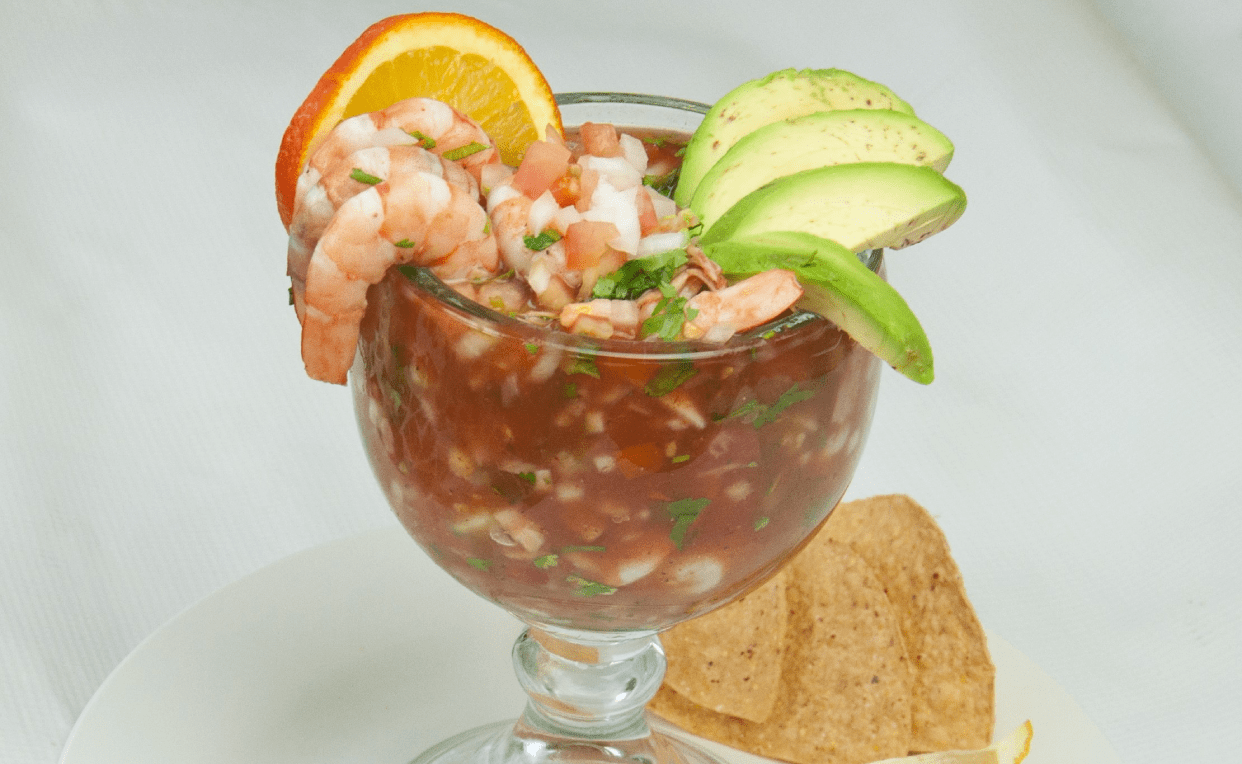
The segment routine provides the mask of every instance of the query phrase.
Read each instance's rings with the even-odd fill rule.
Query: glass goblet
[[[809,313],[795,312],[719,344],[587,338],[508,317],[461,296],[423,268],[402,267],[371,289],[351,381],[362,438],[376,476],[400,522],[436,563],[469,589],[510,612],[528,625],[512,650],[517,677],[530,698],[520,718],[461,733],[419,756],[420,764],[582,762],[713,763],[714,757],[676,738],[651,732],[643,708],[659,687],[666,663],[657,632],[732,601],[769,578],[811,536],[842,497],[858,462],[874,408],[881,363],[830,322]],[[648,138],[692,132],[707,107],[692,102],[633,94],[576,93],[558,96],[568,130],[587,121],[608,122]],[[882,271],[882,252],[864,254],[870,268]]]

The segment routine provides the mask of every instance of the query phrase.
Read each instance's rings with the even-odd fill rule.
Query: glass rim
[[[598,91],[572,91],[561,93],[555,93],[554,98],[558,106],[565,106],[600,103],[605,104],[632,104],[671,108],[705,115],[710,109],[710,105],[691,100],[674,97],[638,93]]]
[[[399,267],[405,282],[434,298],[440,303],[480,321],[498,335],[521,334],[550,346],[570,351],[609,357],[641,357],[645,359],[662,358],[682,360],[712,356],[749,349],[768,340],[776,334],[785,334],[799,327],[829,320],[817,314],[797,308],[763,324],[737,333],[723,344],[700,339],[666,341],[638,338],[595,338],[566,331],[551,325],[542,325],[501,313],[465,297],[454,290],[426,267],[404,265]],[[616,104],[657,107],[703,115],[710,109],[708,105],[687,99],[649,94],[601,91],[578,91],[553,94],[559,107],[595,104]],[[878,273],[883,264],[883,249],[877,248],[858,253],[859,259],[871,270]]]

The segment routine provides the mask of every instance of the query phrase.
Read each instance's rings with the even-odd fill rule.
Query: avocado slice
[[[704,251],[730,277],[741,278],[774,268],[792,269],[806,292],[797,305],[829,319],[861,345],[907,377],[922,384],[929,384],[934,378],[932,351],[924,330],[906,302],[894,288],[864,265],[854,252],[833,241],[800,231],[773,231],[751,236],[731,239],[704,246]]]
[[[780,120],[826,110],[845,109],[889,109],[913,114],[913,109],[886,87],[840,69],[797,70],[785,69],[743,84],[728,93],[712,106],[687,145],[674,198],[681,207],[688,207],[704,174],[742,137],[762,126]]]
[[[948,227],[962,215],[966,206],[965,191],[932,168],[889,162],[864,162],[822,167],[784,176],[754,191],[739,200],[701,235],[701,245],[773,231],[803,231],[836,241],[854,253],[875,248],[899,248],[914,244]]]
[[[819,112],[766,125],[743,137],[724,154],[701,179],[690,206],[708,228],[740,198],[779,177],[818,167],[857,162],[884,161],[929,166],[943,173],[955,152],[952,142],[937,129],[912,115],[896,111],[868,109]]]

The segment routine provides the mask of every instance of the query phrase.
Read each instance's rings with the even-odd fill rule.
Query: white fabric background
[[[951,231],[890,258],[890,276],[920,316],[936,348],[938,380],[926,389],[888,372],[867,455],[849,495],[907,492],[934,511],[946,530],[984,624],[1034,659],[1084,707],[1127,763],[1231,758],[1242,707],[1241,408],[1236,391],[1242,372],[1242,157],[1236,138],[1242,119],[1242,6],[1231,0],[803,0],[759,3],[448,0],[435,9],[469,12],[509,31],[527,47],[555,88],[643,91],[711,101],[741,81],[784,67],[843,67],[890,85],[958,145],[950,176],[970,193],[970,211]],[[0,17],[0,659],[0,760],[20,764],[55,761],[75,719],[102,680],[149,632],[212,591],[296,550],[393,523],[361,454],[346,390],[306,380],[298,357],[297,324],[286,302],[285,243],[272,196],[272,167],[283,127],[321,71],[373,20],[426,7],[367,0],[292,3],[50,0],[7,4]]]

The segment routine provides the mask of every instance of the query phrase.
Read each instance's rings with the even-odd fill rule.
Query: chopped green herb
[[[596,298],[628,300],[635,299],[644,292],[669,282],[677,268],[686,263],[689,257],[684,249],[678,249],[629,260],[613,273],[603,275],[597,280],[591,295]]]
[[[533,564],[540,569],[545,569],[557,566],[558,564],[558,555],[554,554],[549,554],[537,558],[533,560]]]
[[[776,420],[781,413],[790,406],[814,396],[814,390],[800,389],[797,382],[791,388],[784,392],[776,401],[769,405],[762,404],[753,399],[747,401],[736,409],[723,416],[715,415],[712,418],[716,421],[754,416],[751,422],[757,429]]]
[[[584,552],[602,552],[606,551],[606,547],[602,546],[567,546],[561,549],[561,553]]]
[[[467,563],[474,568],[484,571],[488,570],[491,566],[491,562],[487,560],[479,558],[472,558],[467,558]]]
[[[414,130],[416,131],[407,131],[407,134],[416,139],[417,145],[426,150],[431,150],[436,146],[436,142],[432,137],[428,136],[420,131]]]
[[[383,182],[383,179],[367,173],[359,168],[353,168],[350,174],[350,178],[358,182],[370,185],[376,185]]]
[[[684,454],[675,456],[671,458],[672,463],[677,464],[682,463],[687,461],[692,457],[688,454]]]
[[[647,395],[654,397],[660,397],[670,392],[698,373],[698,369],[688,360],[682,360],[677,362],[663,365],[643,388]]]
[[[536,355],[539,351],[540,346],[536,343],[532,342],[528,342],[523,344],[528,353],[532,355]]]
[[[579,587],[576,593],[579,596],[586,596],[609,595],[613,594],[617,591],[616,587],[610,586],[585,579],[574,575],[566,577],[566,581]]]
[[[722,415],[714,415],[713,418],[716,421],[722,421],[730,419],[743,417],[757,409],[760,405],[757,400],[751,399],[746,402],[728,414]]]
[[[778,400],[757,415],[753,424],[757,429],[776,420],[780,413],[795,403],[811,398],[814,394],[814,390],[801,390],[796,382],[792,387],[780,396]]]
[[[533,472],[521,472],[516,474],[517,476],[531,485],[535,485],[537,480],[536,474]]]
[[[643,184],[651,188],[662,195],[671,197],[675,190],[679,179],[680,167],[662,175],[648,175],[643,178]]]
[[[688,299],[677,294],[670,284],[660,284],[659,288],[663,297],[657,304],[652,315],[643,322],[640,336],[645,337],[655,335],[667,341],[675,340],[680,334],[686,320],[692,320],[698,313],[697,309],[686,308]]]
[[[480,142],[472,142],[461,147],[444,152],[441,156],[445,159],[452,161],[456,161],[485,150],[490,147]]]
[[[599,379],[600,375],[598,367],[594,358],[589,356],[575,356],[569,363],[566,368],[566,374],[584,374]]]
[[[771,519],[767,517],[759,517],[754,524],[754,530],[758,531],[762,529],[768,525]]]
[[[566,383],[562,389],[562,397],[566,399],[572,399],[577,397],[577,385],[572,383]]]
[[[542,231],[536,236],[524,236],[524,243],[527,248],[534,251],[540,251],[546,249],[553,244],[560,240],[563,236],[556,229],[548,228]]]
[[[408,239],[404,239],[394,243],[394,246],[401,248],[412,248],[416,245]]]
[[[674,520],[674,525],[670,533],[670,537],[679,550],[684,548],[686,533],[689,527],[710,502],[706,497],[697,499],[683,499],[671,502],[665,507]]]

